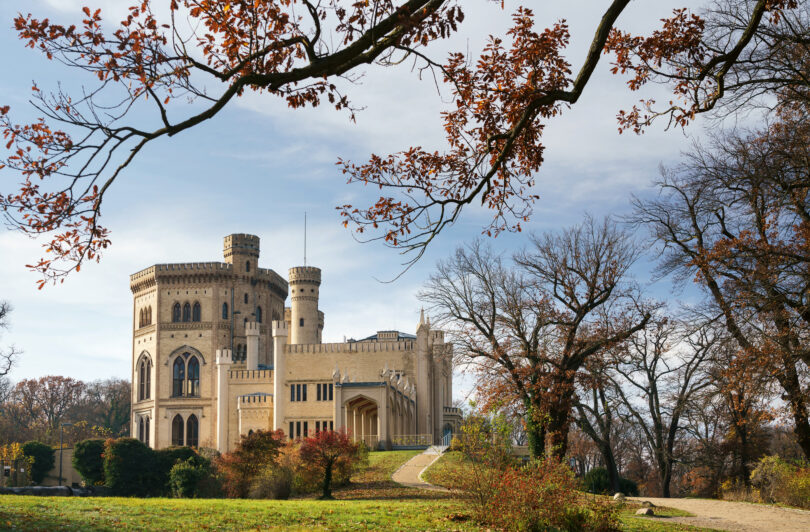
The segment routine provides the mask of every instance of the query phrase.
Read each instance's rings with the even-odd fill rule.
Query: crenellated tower
[[[247,234],[232,234],[224,237],[224,259],[226,263],[234,265],[234,272],[241,273],[246,273],[255,272],[257,269],[260,250],[260,240],[258,236]]]
[[[318,267],[301,266],[290,268],[288,280],[290,289],[291,302],[290,337],[290,344],[316,344],[321,342],[321,326],[318,309],[319,295],[319,289],[321,282],[321,271]]]

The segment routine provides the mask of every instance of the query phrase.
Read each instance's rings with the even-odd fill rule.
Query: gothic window
[[[142,442],[144,442],[145,435],[144,429],[144,425],[145,425],[143,416],[139,419],[138,428],[138,440]]]
[[[184,446],[184,423],[182,418],[179,413],[173,418],[172,425],[172,446]]]
[[[173,364],[173,380],[172,397],[178,397],[183,395],[183,391],[185,378],[185,361],[181,357],[177,357]]]
[[[300,318],[299,321],[299,326],[302,327],[304,326],[304,318]]]
[[[227,319],[229,315],[228,312],[228,305],[227,303],[223,303],[222,306],[222,319]]]
[[[152,322],[152,308],[153,307],[149,306],[146,313],[146,325],[150,325]]]
[[[188,417],[186,424],[186,445],[190,447],[198,447],[198,438],[199,426],[198,421],[196,415],[192,414]]]
[[[144,442],[147,446],[149,445],[150,437],[150,418],[146,416],[145,421],[145,425]]]
[[[197,322],[201,321],[201,306],[199,302],[195,302],[193,306],[192,319],[192,321]]]
[[[190,304],[187,301],[183,306],[182,322],[189,322],[191,319],[191,308]]]
[[[250,272],[250,261],[246,261],[245,266],[246,272]]]
[[[138,327],[142,327],[144,326],[145,318],[144,313],[145,315],[144,309],[140,309],[139,314],[139,318]]]
[[[138,371],[138,400],[150,399],[151,389],[151,370],[152,368],[150,359],[144,356],[141,360]]]
[[[244,302],[246,305],[249,301],[248,293],[245,293],[244,296]]]
[[[172,322],[180,322],[181,320],[181,307],[179,303],[175,303],[173,306],[172,315]]]
[[[198,358],[193,356],[188,360],[188,396],[193,397],[199,397],[199,378],[200,370]]]
[[[258,306],[256,310],[256,319],[258,323],[262,323],[262,310],[261,306]]]

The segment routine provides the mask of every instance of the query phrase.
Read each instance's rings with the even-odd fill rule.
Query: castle
[[[309,266],[290,268],[288,282],[273,270],[259,267],[260,239],[255,235],[233,234],[224,238],[224,262],[157,264],[129,276],[133,296],[132,395],[132,435],[154,448],[182,445],[208,447],[224,452],[234,449],[241,436],[256,430],[281,429],[289,438],[298,438],[324,430],[343,430],[374,448],[394,448],[439,443],[457,429],[462,418],[459,409],[452,407],[451,344],[445,344],[442,331],[433,329],[422,315],[414,335],[382,330],[364,340],[322,344],[324,315],[318,307],[322,270]],[[290,307],[284,306],[289,294]]]

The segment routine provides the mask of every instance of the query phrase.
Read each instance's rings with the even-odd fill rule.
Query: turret
[[[273,374],[274,382],[274,396],[273,401],[274,405],[273,426],[274,430],[283,429],[284,417],[284,403],[286,396],[284,392],[284,381],[286,372],[285,355],[284,351],[287,340],[288,332],[285,320],[275,320],[271,322],[274,350]]]
[[[247,321],[245,324],[246,346],[246,369],[251,370],[258,370],[259,337],[260,331],[260,323]]]
[[[320,343],[321,335],[321,327],[318,308],[319,292],[319,287],[321,283],[321,272],[320,268],[303,266],[304,267],[294,267],[289,270],[289,283],[291,302],[290,344],[315,344]]]
[[[229,412],[228,401],[229,396],[228,391],[228,375],[232,362],[232,354],[230,349],[217,349],[216,353],[217,383],[217,450],[223,453],[228,452],[228,416]]]
[[[258,236],[246,234],[232,234],[225,237],[224,242],[224,259],[226,263],[234,265],[234,272],[239,273],[248,273],[255,272],[258,267],[258,260],[260,252],[260,240]]]

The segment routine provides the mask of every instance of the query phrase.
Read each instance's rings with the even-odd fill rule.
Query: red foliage
[[[235,451],[221,455],[216,462],[216,468],[223,478],[223,489],[228,497],[241,498],[247,497],[252,481],[269,465],[275,463],[286,438],[281,430],[273,432],[260,430],[243,436]]]
[[[350,465],[359,459],[359,444],[352,442],[345,431],[319,431],[312,437],[307,437],[302,440],[299,452],[302,459],[307,465],[321,471],[323,475],[322,498],[327,499],[332,498],[331,491],[333,471],[337,467]]]

